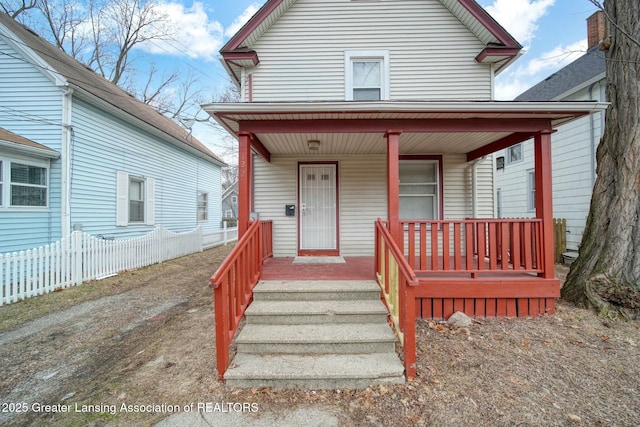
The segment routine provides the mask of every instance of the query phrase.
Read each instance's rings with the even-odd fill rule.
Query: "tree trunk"
[[[589,214],[578,257],[572,265],[562,292],[564,299],[595,309],[603,316],[611,317],[640,318],[640,74],[640,3],[636,0],[607,0],[604,7],[607,18],[607,30],[611,43],[606,53],[607,88],[606,93],[610,105],[606,112],[605,130],[597,151],[597,177],[594,187]]]

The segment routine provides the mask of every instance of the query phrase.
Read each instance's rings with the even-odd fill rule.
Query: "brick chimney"
[[[590,49],[595,46],[599,45],[600,41],[604,40],[605,32],[605,16],[603,11],[599,10],[587,18],[588,48]]]

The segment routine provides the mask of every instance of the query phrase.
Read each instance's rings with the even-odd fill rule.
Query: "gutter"
[[[47,158],[55,160],[61,157],[60,153],[54,150],[28,146],[26,145],[16,143],[9,141],[0,140],[0,148],[37,157]]]
[[[70,200],[71,194],[72,142],[73,137],[72,132],[71,118],[72,114],[72,99],[74,90],[68,86],[63,88],[62,105],[62,127],[61,150],[62,167],[61,174],[61,237],[65,237],[69,235],[71,231],[71,205]]]

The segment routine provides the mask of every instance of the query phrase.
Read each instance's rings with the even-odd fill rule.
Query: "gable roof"
[[[594,82],[605,78],[606,74],[606,66],[605,53],[598,48],[598,46],[594,46],[585,54],[576,60],[545,79],[521,94],[514,99],[517,101],[536,101],[559,100],[580,89]]]
[[[30,56],[31,61],[59,86],[68,86],[75,90],[75,93],[102,109],[114,114],[138,127],[146,127],[149,131],[179,147],[187,150],[219,165],[226,163],[199,141],[172,120],[136,98],[101,76],[47,41],[28,28],[19,23],[4,13],[0,13],[0,34],[7,37],[6,41],[20,51]]]
[[[517,58],[520,54],[522,46],[474,0],[437,0],[445,7],[485,45],[485,49],[476,56],[476,61],[483,63],[492,62],[497,65],[495,72],[498,73]],[[268,0],[256,13],[220,50],[225,66],[234,79],[239,82],[239,69],[248,66],[257,65],[259,60],[256,52],[251,49],[255,42],[294,4],[297,0]]]
[[[0,147],[23,152],[28,152],[34,155],[47,158],[56,159],[60,157],[60,154],[56,151],[48,147],[31,140],[23,137],[0,127]]]

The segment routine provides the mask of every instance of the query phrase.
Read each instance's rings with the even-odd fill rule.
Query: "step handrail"
[[[383,295],[385,304],[389,312],[389,316],[403,348],[403,361],[405,368],[405,374],[408,379],[415,378],[416,374],[416,341],[415,288],[419,282],[413,270],[409,265],[404,255],[395,242],[382,219],[378,218],[375,224],[375,273]]]
[[[229,366],[231,342],[239,326],[246,309],[252,300],[253,296],[253,289],[261,277],[263,259],[270,256],[271,242],[267,242],[271,237],[271,223],[257,220],[253,222],[230,253],[210,279],[210,284],[214,289],[214,305],[216,340],[216,361],[219,381],[224,381],[224,374]]]

